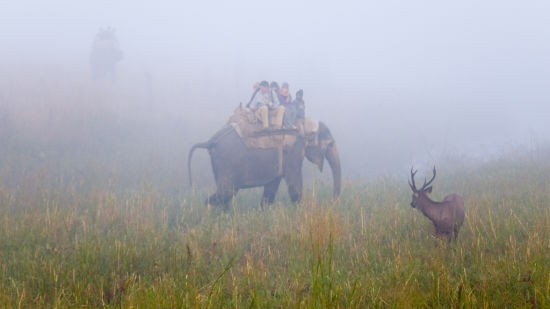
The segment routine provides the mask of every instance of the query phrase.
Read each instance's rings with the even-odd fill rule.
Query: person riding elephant
[[[278,94],[279,96],[279,101],[281,105],[285,106],[285,108],[292,103],[292,97],[290,94],[289,88],[289,84],[287,82],[283,82],[281,86],[281,88]]]
[[[259,85],[259,90],[257,89],[254,94],[248,105],[256,114],[262,123],[263,129],[268,129],[270,125],[269,119],[271,115],[271,126],[276,129],[281,128],[284,114],[284,107],[280,105],[277,94],[275,89],[270,87],[268,82],[264,80]]]
[[[296,99],[289,104],[285,105],[285,112],[283,120],[283,127],[288,128],[295,128],[295,125],[298,119],[305,119],[305,106],[303,98],[303,91],[301,88],[296,94]]]

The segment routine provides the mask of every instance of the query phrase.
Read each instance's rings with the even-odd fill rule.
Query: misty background
[[[178,191],[188,186],[186,166],[187,152],[192,144],[206,140],[223,126],[234,109],[249,100],[254,83],[263,79],[289,83],[292,94],[303,88],[307,116],[325,122],[331,130],[340,149],[344,178],[357,179],[389,174],[407,178],[410,165],[424,169],[436,164],[481,162],[519,148],[534,152],[546,147],[550,136],[549,113],[550,85],[550,3],[546,1],[432,1],[230,1],[181,2],[177,1],[23,1],[2,3],[0,13],[0,176],[3,184],[17,186],[51,182],[58,186],[83,186],[88,183],[138,185],[146,183]],[[114,27],[125,58],[118,64],[115,79],[91,79],[89,56],[93,40],[99,28]],[[199,185],[213,186],[213,178],[207,154],[204,150],[194,161],[194,177]],[[304,163],[308,178],[320,176],[309,163]]]

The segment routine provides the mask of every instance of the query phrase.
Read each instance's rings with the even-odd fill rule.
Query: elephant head
[[[315,136],[308,138],[305,150],[305,156],[309,161],[318,166],[319,169],[322,173],[325,158],[327,159],[331,168],[333,177],[333,195],[335,198],[339,196],[341,188],[341,168],[339,154],[335,141],[325,123],[319,122],[319,126]]]

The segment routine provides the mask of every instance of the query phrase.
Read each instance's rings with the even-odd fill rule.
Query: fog
[[[26,153],[46,161],[46,165],[64,165],[82,160],[83,167],[74,167],[94,174],[96,169],[111,175],[113,169],[124,170],[127,178],[151,177],[153,182],[169,182],[176,187],[186,186],[185,162],[190,145],[206,140],[222,126],[239,103],[248,101],[254,83],[261,80],[288,81],[292,94],[303,88],[307,116],[321,120],[329,126],[340,149],[344,178],[356,179],[388,174],[406,175],[411,165],[426,167],[448,160],[485,160],[519,147],[530,149],[544,146],[550,138],[549,112],[550,86],[550,3],[546,1],[342,1],[338,3],[331,1],[196,1],[23,1],[3,3],[0,12],[0,74],[0,119],[4,119],[2,136],[11,141],[10,151],[4,149],[3,167],[12,176]],[[95,80],[91,79],[89,58],[93,40],[99,29],[109,26],[115,28],[123,58],[113,79]],[[202,154],[195,171],[206,179],[201,184],[212,184],[212,176],[206,154]]]

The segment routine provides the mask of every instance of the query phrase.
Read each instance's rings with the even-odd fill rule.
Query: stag
[[[453,234],[456,241],[460,227],[463,223],[465,214],[464,206],[464,202],[461,196],[454,194],[447,195],[442,202],[433,201],[427,195],[432,192],[432,188],[431,184],[434,180],[436,176],[436,170],[434,165],[433,173],[433,177],[428,181],[425,180],[423,185],[420,190],[416,188],[414,177],[417,171],[413,171],[411,167],[411,181],[409,181],[409,185],[413,192],[411,204],[412,208],[418,208],[427,218],[431,220],[435,227],[435,232],[436,236],[446,236],[448,241],[451,241]]]

